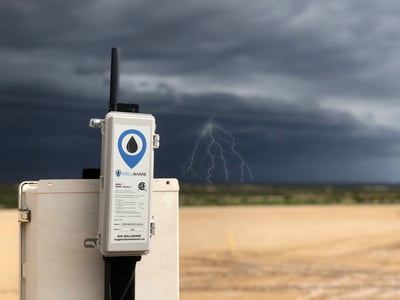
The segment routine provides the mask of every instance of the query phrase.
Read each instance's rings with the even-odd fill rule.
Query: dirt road
[[[227,207],[185,208],[180,209],[181,245],[181,300],[215,299],[222,300],[298,299],[302,300],[323,299],[400,299],[400,206],[392,205],[372,206],[363,206]],[[16,211],[0,211],[0,300],[16,300],[18,295],[17,284],[18,229]]]

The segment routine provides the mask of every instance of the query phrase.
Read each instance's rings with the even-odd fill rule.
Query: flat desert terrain
[[[181,300],[219,299],[217,300],[261,299],[400,299],[400,205],[343,205],[341,206],[263,206],[241,207],[185,207],[180,209]],[[17,214],[15,210],[0,210],[0,300],[18,300],[17,270],[18,256],[18,231]]]

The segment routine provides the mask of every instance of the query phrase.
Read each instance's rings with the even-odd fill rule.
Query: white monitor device
[[[158,147],[158,137],[155,133],[155,118],[149,114],[118,112],[109,112],[101,123],[102,139],[102,158],[100,178],[100,197],[98,243],[101,253],[105,256],[127,256],[148,254],[150,247],[150,230],[151,185],[153,177],[153,166],[154,148]],[[92,119],[91,124],[95,123]]]

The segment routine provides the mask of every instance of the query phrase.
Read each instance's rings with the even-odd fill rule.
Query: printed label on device
[[[111,206],[112,210],[110,230],[111,229],[110,241],[113,243],[146,243],[148,238],[148,232],[149,196],[150,160],[149,155],[152,150],[151,139],[151,128],[144,126],[137,126],[133,129],[128,125],[124,125],[116,124],[114,128],[114,152],[119,155],[114,155],[112,166],[114,174],[113,173],[111,185],[114,187],[111,199]]]

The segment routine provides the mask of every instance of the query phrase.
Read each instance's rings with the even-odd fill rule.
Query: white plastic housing
[[[154,155],[153,140],[155,133],[155,120],[152,115],[146,114],[115,112],[111,112],[106,115],[102,129],[102,161],[100,181],[100,196],[98,240],[100,251],[104,256],[118,256],[141,255],[148,253],[150,249],[150,219],[151,185],[153,174],[153,159]]]
[[[84,240],[88,238],[95,238],[97,231],[97,216],[99,201],[99,179],[81,180],[57,180],[53,179],[21,184],[19,208],[31,211],[31,221],[27,223],[20,223],[20,300],[95,300],[104,299],[104,262],[102,256],[96,248],[84,248]],[[153,219],[156,223],[156,235],[152,236],[152,250],[137,263],[135,281],[135,299],[146,300],[179,300],[179,242],[178,195],[179,187],[177,179],[167,179],[153,179],[152,188],[152,213]]]

